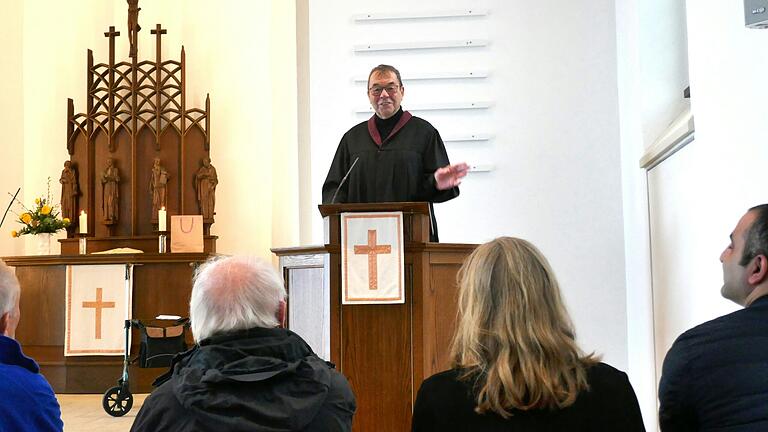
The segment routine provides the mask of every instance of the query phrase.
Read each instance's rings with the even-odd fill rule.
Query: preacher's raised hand
[[[436,186],[438,190],[446,190],[457,186],[461,183],[461,179],[466,176],[470,168],[468,164],[463,162],[452,165],[448,165],[444,167],[437,169],[434,174],[436,182]]]

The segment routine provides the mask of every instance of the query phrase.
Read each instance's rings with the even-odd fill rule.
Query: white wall
[[[689,328],[739,308],[720,296],[722,273],[719,255],[728,243],[728,236],[743,213],[753,205],[768,202],[765,184],[765,167],[768,160],[768,147],[765,142],[766,131],[761,101],[768,95],[768,89],[761,85],[768,70],[768,58],[763,54],[768,38],[768,31],[745,29],[742,3],[713,0],[687,1],[688,45],[692,111],[696,122],[695,141],[649,172],[648,178],[653,275],[655,362],[658,380],[664,356],[676,337]]]
[[[163,58],[179,59],[182,44],[186,46],[188,106],[203,108],[207,92],[211,94],[211,157],[218,171],[220,184],[217,190],[217,223],[212,226],[212,234],[219,236],[218,251],[225,253],[250,253],[270,257],[269,247],[298,243],[298,191],[297,180],[295,14],[294,2],[278,0],[227,0],[215,2],[200,0],[143,0],[140,5],[139,57],[155,59],[155,38],[149,32],[160,22],[168,32],[163,38]],[[116,45],[118,61],[127,58],[127,6],[124,0],[84,0],[75,3],[59,2],[13,2],[9,12],[23,19],[10,23],[11,35],[2,65],[3,85],[23,93],[10,92],[11,101],[3,101],[3,122],[13,114],[24,120],[10,123],[10,134],[21,139],[23,180],[4,175],[0,176],[0,191],[12,190],[21,185],[27,201],[44,192],[47,176],[54,178],[52,195],[58,199],[60,193],[57,181],[66,153],[66,98],[74,98],[76,113],[85,110],[86,49],[93,49],[95,63],[108,61],[108,45],[103,33],[113,24],[121,33]],[[18,252],[19,240],[0,235],[0,250]],[[22,114],[14,112],[11,103],[24,100]]]
[[[622,157],[622,170],[627,301],[627,323],[628,373],[636,393],[647,431],[656,430],[657,419],[656,400],[656,376],[654,367],[651,277],[646,180],[645,173],[637,164],[644,151],[643,138],[644,112],[642,108],[643,81],[640,73],[641,61],[640,41],[643,35],[638,12],[638,4],[643,0],[628,0],[617,4],[617,36],[619,105]]]
[[[683,98],[683,90],[688,84],[688,65],[685,5],[684,0],[628,0],[617,3],[617,58],[622,160],[625,250],[626,263],[628,346],[629,374],[638,398],[647,430],[657,430],[657,389],[658,379],[655,366],[654,316],[651,265],[651,247],[649,222],[648,183],[645,170],[639,167],[639,159],[687,104]],[[665,274],[662,265],[653,268],[655,276]]]
[[[644,146],[649,147],[685,108],[687,104],[683,97],[683,91],[689,85],[688,68],[685,0],[645,0],[636,3],[635,13],[639,22],[640,36],[638,43],[641,61],[636,72],[641,82],[642,92],[638,95],[641,108]]]
[[[650,202],[654,216],[650,222],[653,236],[654,294],[657,348],[656,357],[658,366],[672,342],[684,330],[702,322],[736,309],[735,305],[720,297],[719,290],[722,284],[722,273],[719,255],[728,243],[728,237],[741,215],[752,205],[768,202],[765,178],[765,168],[768,158],[763,100],[768,96],[768,90],[761,84],[768,71],[768,57],[764,53],[768,38],[768,31],[745,29],[742,3],[713,0],[695,0],[687,3],[689,61],[693,111],[696,121],[696,140],[649,174]]]
[[[484,143],[448,143],[447,148],[452,161],[466,160],[472,164],[495,164],[494,172],[470,174],[463,184],[460,198],[435,206],[443,242],[483,242],[500,235],[516,235],[534,241],[550,259],[562,286],[582,344],[587,349],[605,353],[605,360],[625,370],[627,366],[626,317],[616,59],[616,20],[613,0],[576,1],[565,8],[553,8],[552,4],[516,1],[429,1],[416,4],[403,0],[395,0],[385,5],[371,1],[310,1],[310,25],[311,119],[313,203],[320,203],[320,188],[341,135],[352,126],[369,116],[354,114],[353,109],[367,105],[365,84],[352,82],[380,63],[392,63],[402,71],[406,89],[403,108],[433,102],[493,100],[493,107],[485,112],[416,112],[434,124],[444,137],[477,131],[493,133],[494,139]],[[446,50],[353,54],[354,44],[465,38],[488,39],[491,45],[466,51]],[[490,9],[487,18],[422,20],[388,23],[353,23],[352,15],[369,12],[422,12],[467,8]],[[472,68],[489,70],[488,79],[408,82],[408,74],[443,71],[459,71]],[[315,216],[314,241],[319,244],[323,235],[319,215]]]

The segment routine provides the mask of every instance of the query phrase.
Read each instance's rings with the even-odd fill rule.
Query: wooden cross
[[[161,24],[156,24],[156,25],[155,29],[150,30],[150,33],[156,35],[156,53],[157,51],[159,57],[161,50],[161,38],[163,34],[167,34],[167,30],[161,28]]]
[[[115,37],[120,35],[120,33],[119,31],[115,31],[115,27],[114,26],[110,26],[109,28],[109,32],[106,32],[104,33],[105,37],[109,37],[113,41]]]
[[[354,245],[354,254],[368,254],[368,266],[369,290],[376,290],[378,287],[377,274],[377,254],[391,254],[391,245],[377,245],[377,234],[376,230],[368,230],[368,241],[366,246],[358,245]]]
[[[109,46],[110,66],[114,64],[115,44],[115,38],[120,35],[120,31],[116,31],[114,26],[109,26],[109,32],[105,32],[104,35],[109,38]]]
[[[102,299],[103,292],[103,288],[96,288],[96,301],[93,302],[85,301],[81,304],[83,308],[95,308],[95,339],[101,339],[102,319],[102,309],[107,308],[115,308],[115,302],[103,302]]]
[[[162,66],[161,38],[163,34],[167,34],[167,30],[162,28],[161,24],[157,23],[155,29],[150,30],[151,34],[156,35],[156,56],[155,79],[155,106],[156,130],[161,131],[161,112],[162,103],[161,99],[162,91],[162,78],[161,74]],[[155,146],[156,150],[160,151],[160,132],[155,135]]]

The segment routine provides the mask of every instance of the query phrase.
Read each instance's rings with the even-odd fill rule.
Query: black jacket
[[[739,432],[768,431],[768,295],[758,299],[746,308],[704,323],[685,332],[676,340],[665,357],[659,391],[660,408],[659,419],[662,432],[698,431]]]
[[[174,359],[169,378],[146,399],[132,427],[132,431],[338,431],[350,431],[355,407],[355,399],[345,378],[328,363],[317,357],[303,339],[289,330],[255,328],[215,336],[202,341],[198,346]]]
[[[588,381],[590,389],[581,393],[572,406],[558,410],[542,410],[516,411],[507,420],[494,413],[477,414],[474,410],[476,404],[473,394],[472,384],[458,379],[459,373],[456,369],[434,375],[424,381],[418,393],[414,408],[412,432],[438,431],[443,432],[475,431],[562,432],[637,432],[645,430],[636,396],[626,374],[604,363],[600,363],[588,369]]]

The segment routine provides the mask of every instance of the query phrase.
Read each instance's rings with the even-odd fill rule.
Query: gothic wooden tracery
[[[185,50],[182,46],[179,60],[162,58],[162,36],[168,32],[158,24],[150,31],[155,37],[155,59],[139,61],[138,47],[131,43],[134,52],[127,60],[118,62],[115,58],[115,43],[120,34],[113,25],[104,34],[109,40],[109,55],[107,63],[95,63],[92,50],[87,51],[87,88],[85,112],[75,113],[73,100],[68,98],[67,121],[67,146],[72,167],[79,174],[78,212],[85,209],[88,215],[89,238],[135,238],[155,235],[157,228],[157,207],[159,198],[169,214],[205,214],[204,234],[208,235],[214,219],[208,203],[199,201],[198,172],[210,162],[210,97],[206,96],[204,109],[189,107],[187,102],[185,72]],[[119,181],[112,183],[103,180],[110,158],[119,173]],[[157,174],[156,159],[162,167],[162,190],[157,189]],[[113,196],[107,187],[115,187],[116,205],[105,202]],[[77,225],[73,224],[69,236],[77,232]]]

